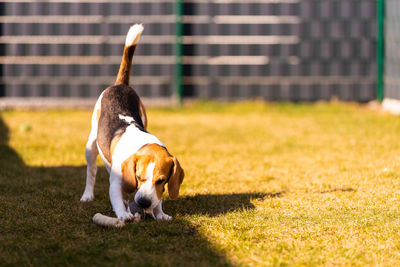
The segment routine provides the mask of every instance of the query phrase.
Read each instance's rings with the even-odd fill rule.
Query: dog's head
[[[164,190],[165,185],[168,184],[168,192],[171,199],[174,199],[178,197],[181,184],[184,178],[184,172],[177,158],[169,154],[165,148],[156,144],[150,144],[144,146],[123,164],[122,171],[124,179],[128,180],[137,187],[138,190],[135,196],[135,202],[147,211],[150,212],[160,203]]]

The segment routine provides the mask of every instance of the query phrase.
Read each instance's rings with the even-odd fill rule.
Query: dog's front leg
[[[126,208],[123,200],[122,189],[122,180],[121,176],[116,173],[112,171],[111,170],[110,179],[110,190],[109,188],[110,199],[113,209],[117,216],[117,217],[123,221],[127,221],[132,220],[134,219],[134,215],[126,210]]]
[[[162,199],[156,207],[155,207],[153,211],[154,217],[157,220],[172,220],[172,217],[164,213],[162,209]]]

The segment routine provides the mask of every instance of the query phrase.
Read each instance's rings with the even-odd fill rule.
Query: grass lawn
[[[104,167],[100,167],[95,190],[95,202],[79,203],[85,184],[84,148],[89,129],[90,111],[7,111],[0,114],[0,265],[81,265],[218,266],[350,265],[355,266],[375,265],[396,266],[400,261],[400,118],[355,105],[334,104],[269,104],[251,102],[235,104],[196,103],[180,109],[170,108],[148,110],[150,132],[159,137],[180,161],[186,173],[178,200],[164,200],[164,211],[175,218],[169,222],[157,222],[150,219],[119,229],[100,228],[92,223],[92,216],[97,212],[113,215],[108,195],[108,177]]]

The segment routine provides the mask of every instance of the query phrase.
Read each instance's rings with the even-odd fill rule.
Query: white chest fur
[[[147,144],[158,144],[164,147],[164,144],[156,137],[146,132],[144,132],[139,129],[134,125],[129,125],[116,146],[114,152],[112,156],[113,165],[116,164],[120,165],[124,161],[130,156],[137,152],[141,147]]]

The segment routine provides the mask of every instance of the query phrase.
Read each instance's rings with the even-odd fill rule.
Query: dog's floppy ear
[[[136,163],[138,158],[136,154],[134,154],[124,161],[121,165],[122,176],[123,176],[122,182],[123,190],[130,193],[134,191],[135,190],[137,186],[136,173]]]
[[[168,190],[169,196],[171,199],[175,199],[178,197],[181,184],[182,184],[184,177],[184,172],[180,165],[180,164],[176,157],[173,157],[173,161],[174,163],[170,178],[169,177],[168,186]]]

